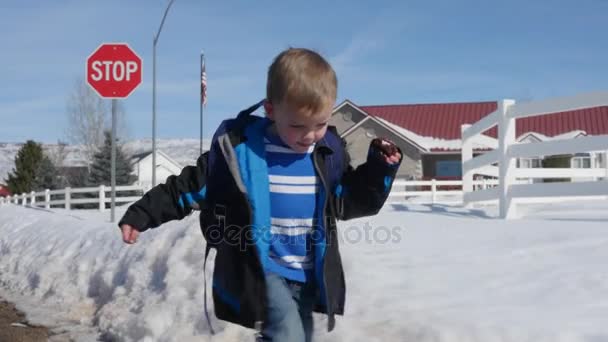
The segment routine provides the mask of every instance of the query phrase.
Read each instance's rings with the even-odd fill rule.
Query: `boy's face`
[[[301,109],[293,108],[286,103],[272,104],[267,100],[264,105],[268,118],[274,121],[276,132],[283,142],[296,152],[303,153],[307,152],[310,146],[322,139],[325,135],[331,114],[332,106],[330,105],[323,109],[318,113],[312,113],[305,109]]]

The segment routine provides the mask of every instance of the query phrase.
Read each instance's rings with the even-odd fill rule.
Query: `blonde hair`
[[[308,110],[312,113],[317,113],[328,106],[334,106],[337,94],[337,78],[335,72],[329,63],[318,53],[308,49],[300,48],[289,48],[278,55],[269,68],[267,82],[267,98],[272,104],[285,103],[296,108]]]

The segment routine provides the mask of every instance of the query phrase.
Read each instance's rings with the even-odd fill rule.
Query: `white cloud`
[[[405,14],[402,9],[392,7],[384,9],[372,17],[369,22],[362,25],[363,29],[355,32],[347,46],[334,56],[329,58],[334,68],[339,72],[345,68],[358,63],[362,57],[365,57],[370,54],[378,53],[391,43],[394,38],[406,28],[414,18],[410,18],[410,13]]]

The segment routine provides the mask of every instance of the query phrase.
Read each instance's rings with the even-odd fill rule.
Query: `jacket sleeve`
[[[396,174],[402,160],[395,164],[389,165],[382,159],[373,146],[370,146],[366,162],[360,165],[355,170],[350,164],[350,158],[345,149],[344,167],[345,171],[340,182],[336,188],[334,193],[337,215],[338,220],[347,220],[355,218],[374,215],[378,213],[384,204],[389,194]]]
[[[193,210],[200,210],[204,203],[206,191],[206,177],[207,171],[208,151],[198,158],[196,166],[185,166],[179,175],[175,175],[169,176],[164,184],[159,184],[146,193],[142,198],[130,206],[120,221],[118,225],[129,224],[142,233],[149,228],[153,228],[172,220],[179,220],[190,214]]]

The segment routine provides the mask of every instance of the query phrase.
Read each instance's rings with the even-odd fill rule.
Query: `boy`
[[[386,140],[373,139],[367,161],[355,170],[349,165],[349,157],[342,140],[328,123],[336,99],[337,83],[335,72],[326,60],[315,52],[305,49],[289,48],[277,56],[268,70],[267,99],[242,112],[234,119],[224,121],[214,135],[210,151],[198,158],[197,166],[186,167],[179,176],[170,176],[166,183],[155,187],[129,208],[119,224],[125,243],[134,243],[139,233],[173,219],[182,219],[194,209],[201,209],[200,223],[208,248],[217,248],[212,288],[216,316],[221,319],[259,330],[259,341],[302,342],[311,340],[313,328],[312,311],[328,314],[328,331],[335,326],[334,314],[343,314],[345,291],[343,272],[338,247],[336,221],[377,214],[386,199],[401,159],[400,149]],[[267,118],[250,115],[262,105]]]

